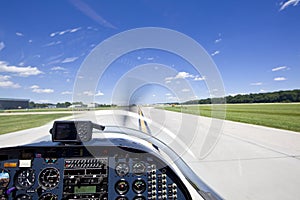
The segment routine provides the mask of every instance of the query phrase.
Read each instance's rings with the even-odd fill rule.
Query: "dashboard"
[[[175,200],[192,199],[186,187],[171,167],[156,154],[141,145],[132,144],[124,145],[124,139],[121,146],[120,139],[115,141],[95,143],[89,146],[85,145],[56,145],[53,143],[47,143],[47,145],[40,145],[13,147],[0,149],[0,200],[62,200],[73,200],[77,199],[86,200],[143,200],[147,199],[151,200],[158,199]]]

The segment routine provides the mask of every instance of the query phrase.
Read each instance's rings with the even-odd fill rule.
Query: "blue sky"
[[[80,1],[76,0],[64,1],[41,1],[33,0],[29,1],[1,0],[0,5],[0,98],[28,98],[36,102],[53,102],[72,101],[72,94],[77,72],[87,55],[102,41],[116,34],[131,29],[143,27],[162,27],[178,31],[192,38],[202,45],[215,62],[223,80],[226,94],[250,93],[267,92],[300,88],[300,23],[300,2],[296,0],[262,0],[250,1],[245,0],[189,1],[158,0],[106,1]],[[114,62],[99,82],[99,86],[96,91],[86,91],[84,95],[93,95],[98,103],[111,103],[112,92],[116,83],[124,73],[138,65],[150,63],[160,63],[174,68],[179,73],[173,79],[184,79],[190,82],[195,92],[194,96],[186,96],[186,99],[193,98],[205,98],[210,96],[205,89],[205,77],[195,73],[189,63],[175,55],[162,51],[146,49],[124,55]],[[134,94],[134,98],[149,99],[141,103],[160,102],[176,100],[172,91],[160,86],[145,86]]]

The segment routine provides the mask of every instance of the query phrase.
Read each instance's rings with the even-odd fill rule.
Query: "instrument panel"
[[[138,149],[116,146],[90,146],[90,147],[74,145],[69,146],[13,147],[0,150],[0,200],[37,200],[73,200],[77,199],[86,200],[144,200],[165,199],[169,200],[174,199],[191,199],[190,194],[180,179],[168,165],[157,156],[151,153]]]

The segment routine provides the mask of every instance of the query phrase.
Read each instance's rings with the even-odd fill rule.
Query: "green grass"
[[[270,127],[295,131],[300,133],[300,103],[280,103],[276,104],[226,104],[226,120],[228,120],[246,123],[260,125]],[[166,107],[163,108],[167,110],[186,113],[204,116],[208,117],[212,117],[212,109],[211,105],[194,105],[192,106],[186,106]],[[218,118],[222,118],[222,107],[215,106],[213,117]]]
[[[0,127],[0,134],[3,134],[17,131],[36,127],[41,126],[51,121],[62,117],[69,116],[72,114],[27,114],[29,115],[23,114],[25,115],[14,115],[0,116],[0,122],[1,120]]]

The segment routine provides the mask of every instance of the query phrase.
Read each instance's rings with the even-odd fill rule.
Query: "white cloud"
[[[18,88],[22,87],[20,85],[15,83],[11,81],[10,80],[11,77],[6,75],[0,75],[0,88]]]
[[[215,43],[218,43],[222,41],[222,40],[223,39],[219,38],[215,40]]]
[[[70,91],[65,91],[60,93],[63,95],[69,95],[74,94]]]
[[[0,81],[5,81],[10,79],[12,77],[5,75],[0,75]]]
[[[253,86],[258,86],[262,85],[262,82],[256,82],[254,83],[249,84]]]
[[[211,54],[211,56],[215,56],[221,53],[219,52],[221,51],[216,50],[218,51],[215,51],[215,52]]]
[[[94,94],[94,92],[90,91],[85,91],[84,90],[83,95],[89,96],[93,96]]]
[[[186,88],[181,90],[183,92],[189,92],[191,90]]]
[[[97,96],[103,96],[105,94],[103,93],[100,91],[99,91],[94,95]]]
[[[197,76],[193,79],[196,81],[202,81],[206,79],[205,76],[201,77]]]
[[[286,2],[281,5],[280,11],[284,10],[285,9],[291,5],[296,6],[297,6],[300,1],[300,0],[287,0]]]
[[[71,28],[70,33],[78,32],[77,31],[81,29],[81,27],[76,28],[72,29]]]
[[[197,75],[197,76],[191,74],[187,72],[178,72],[178,74],[174,77],[166,77],[165,79],[165,83],[170,83],[172,80],[181,79],[193,78],[196,81],[200,81],[205,80],[205,77],[201,77]]]
[[[24,36],[24,34],[20,32],[16,32],[16,35],[20,37]]]
[[[4,49],[5,47],[5,46],[4,42],[0,42],[0,51]]]
[[[52,89],[36,89],[32,92],[39,93],[52,93],[55,91]]]
[[[19,76],[26,77],[34,75],[38,75],[44,73],[41,71],[36,67],[30,67],[32,66],[25,67],[9,66],[6,62],[0,61],[0,72],[4,72],[11,73],[15,74]]]
[[[286,70],[288,69],[287,66],[282,66],[278,67],[272,69],[273,72],[277,71]]]
[[[274,81],[285,81],[287,79],[284,77],[278,77],[274,78]]]
[[[66,58],[60,63],[68,63],[76,61],[79,57],[68,57],[70,58]]]
[[[34,89],[38,89],[40,87],[37,85],[33,85],[29,88]]]
[[[154,60],[154,58],[152,57],[148,57],[147,60],[150,61]]]
[[[58,66],[54,66],[56,67],[52,67],[51,70],[54,71],[62,71],[67,70],[65,68]]]
[[[172,96],[172,94],[171,93],[167,93],[164,95],[168,96]]]
[[[41,88],[37,85],[33,85],[30,87],[32,90],[32,92],[37,93],[52,93],[55,91],[52,89],[43,89]]]
[[[43,46],[46,47],[57,45],[63,43],[60,41],[55,41],[48,43]]]
[[[38,93],[52,93],[55,91],[52,89],[34,89],[33,92]]]
[[[186,72],[180,72],[176,75],[175,79],[179,79],[192,78],[195,76],[193,75],[192,75]]]
[[[70,82],[71,80],[70,79],[66,79],[66,82]]]
[[[11,81],[0,81],[0,88],[20,88],[21,86],[20,85],[15,83]]]
[[[54,32],[50,34],[50,37],[54,37],[58,35],[63,35],[67,33],[74,33],[81,29],[81,27],[77,27],[79,28],[68,29],[61,31]]]
[[[88,96],[103,96],[104,94],[100,91],[99,90],[96,94],[92,91],[85,91],[81,94]]]

